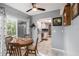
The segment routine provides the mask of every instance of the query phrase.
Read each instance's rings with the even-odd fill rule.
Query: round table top
[[[32,44],[33,43],[32,39],[26,39],[25,37],[25,41],[23,37],[23,39],[21,38],[19,39],[14,40],[16,41],[11,41],[10,44],[18,44],[20,46],[27,46]]]

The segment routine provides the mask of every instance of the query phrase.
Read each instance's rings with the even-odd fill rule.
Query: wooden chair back
[[[5,38],[5,42],[7,51],[6,54],[9,52],[10,51],[8,51],[10,47],[8,43],[13,40],[13,37],[9,36]]]
[[[5,38],[5,42],[7,46],[9,42],[13,40],[13,37],[9,36]]]
[[[15,43],[17,44],[9,44],[10,47],[9,52],[10,56],[21,56],[21,50],[19,44]]]

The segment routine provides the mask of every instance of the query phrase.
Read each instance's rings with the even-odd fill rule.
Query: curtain
[[[6,17],[5,12],[5,8],[4,7],[0,7],[0,56],[5,56],[6,55],[6,51],[5,38],[5,25],[4,27],[5,23],[5,15]]]

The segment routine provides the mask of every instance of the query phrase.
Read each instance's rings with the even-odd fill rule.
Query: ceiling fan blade
[[[33,9],[30,9],[25,12],[28,12],[32,10]]]
[[[45,11],[45,9],[41,8],[37,8],[38,10]]]

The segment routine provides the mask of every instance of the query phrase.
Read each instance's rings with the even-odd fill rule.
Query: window
[[[7,16],[5,20],[5,34],[8,35],[12,36],[16,36],[17,32],[16,31],[17,27],[16,29],[17,22],[16,18],[15,18],[11,16]]]

